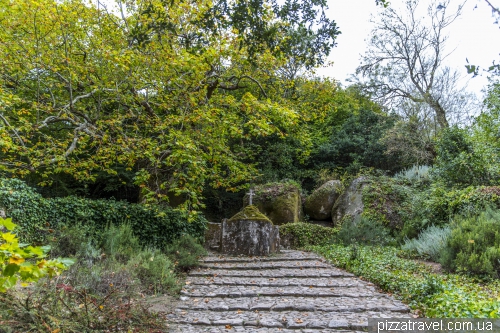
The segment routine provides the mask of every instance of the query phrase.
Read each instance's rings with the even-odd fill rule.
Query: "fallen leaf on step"
[[[302,321],[299,317],[299,319],[296,319],[295,322],[301,324],[299,323],[303,323],[303,319]]]

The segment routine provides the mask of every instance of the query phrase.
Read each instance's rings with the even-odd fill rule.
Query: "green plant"
[[[109,225],[101,236],[101,245],[105,254],[120,262],[125,263],[136,253],[140,252],[141,248],[138,238],[134,234],[130,224],[123,224],[119,226]]]
[[[186,234],[182,236],[176,240],[171,244],[165,247],[165,253],[172,262],[174,263],[176,270],[184,272],[199,265],[199,258],[207,253],[205,249],[199,243],[196,239],[191,236]]]
[[[189,234],[195,237],[203,237],[207,221],[201,214],[193,215],[193,220],[189,222],[187,216],[180,211],[155,205],[131,204],[123,201],[109,200],[92,200],[72,196],[61,198],[45,199],[22,181],[15,179],[0,179],[0,204],[19,226],[18,236],[23,242],[34,243],[45,243],[54,237],[53,231],[65,227],[85,225],[88,237],[96,239],[105,229],[109,225],[119,226],[124,223],[131,224],[134,235],[138,237],[140,244],[147,247],[162,248],[184,234]]]
[[[43,247],[35,247],[24,244],[20,244],[16,235],[11,232],[16,228],[16,224],[12,223],[11,219],[0,218],[0,270],[1,274],[0,279],[0,292],[4,292],[16,285],[19,279],[25,287],[28,282],[35,282],[45,276],[50,276],[58,275],[74,263],[72,259],[62,259],[58,258],[49,260],[44,259],[51,248],[47,246]],[[1,230],[5,228],[6,232]],[[35,259],[36,261],[30,260]]]
[[[392,247],[377,247],[354,244],[346,247],[338,244],[332,244],[327,246],[316,246],[311,249],[328,259],[337,267],[345,269],[374,283],[381,289],[391,293],[401,299],[422,316],[438,318],[500,318],[500,312],[500,284],[496,281],[481,284],[471,277],[449,274],[444,275],[432,273],[428,267],[414,261],[398,257],[399,249]]]
[[[351,219],[343,222],[339,232],[333,237],[334,241],[345,245],[352,244],[383,245],[391,244],[394,240],[390,235],[389,230],[378,222],[369,219],[362,216],[356,220]]]
[[[324,245],[329,243],[334,235],[338,232],[338,228],[331,228],[309,223],[299,222],[297,223],[289,223],[279,226],[280,236],[282,244],[284,244],[288,247],[295,248],[303,248],[312,245]]]
[[[455,218],[447,246],[442,250],[441,261],[446,268],[460,272],[495,278],[500,277],[500,210],[488,209],[478,216],[468,216]]]
[[[429,258],[432,260],[437,262],[439,260],[441,253],[446,246],[451,233],[451,227],[447,226],[444,227],[430,226],[419,234],[418,238],[412,239],[407,239],[402,247],[403,250],[418,254],[419,257]]]
[[[157,333],[166,331],[166,320],[159,315],[150,312],[145,302],[139,299],[133,300],[122,293],[120,289],[114,286],[110,288],[106,294],[98,295],[91,293],[85,289],[74,288],[73,286],[53,280],[49,280],[31,289],[29,294],[25,295],[18,293],[10,292],[4,295],[0,294],[0,332],[58,332],[71,333],[94,332],[118,332]]]
[[[174,272],[175,266],[167,256],[157,250],[146,249],[141,251],[131,258],[127,265],[132,272],[138,277],[144,287],[146,287],[146,291],[152,293],[165,293],[167,292],[174,293],[180,289],[180,284],[177,277]]]
[[[430,181],[431,175],[431,167],[424,165],[415,165],[411,167],[411,168],[403,170],[395,174],[395,177],[398,178],[407,180],[411,182],[417,182]]]
[[[484,152],[479,145],[474,143],[468,131],[454,126],[441,132],[436,145],[437,158],[435,163],[434,174],[448,185],[468,186],[471,185],[490,185],[498,179],[497,170],[489,167],[491,165],[490,160],[493,157]]]

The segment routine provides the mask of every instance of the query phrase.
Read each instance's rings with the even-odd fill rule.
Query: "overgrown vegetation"
[[[280,226],[280,233],[281,243],[292,248],[301,249],[307,246],[329,244],[337,233],[338,229],[326,227],[314,224],[302,222],[295,223],[289,223]]]
[[[0,321],[3,332],[48,331],[52,332],[58,330],[66,332],[108,331],[165,332],[167,320],[160,314],[150,313],[144,295],[165,294],[175,295],[181,289],[184,271],[198,265],[198,257],[206,253],[193,237],[186,235],[178,239],[163,251],[141,246],[138,238],[134,236],[130,223],[117,226],[112,225],[106,228],[99,239],[88,236],[86,228],[81,225],[64,227],[54,235],[53,252],[59,255],[71,256],[76,263],[66,272],[55,279],[44,279],[23,289],[15,289],[4,295],[0,294]]]
[[[428,267],[423,264],[407,259],[398,257],[399,250],[393,247],[375,247],[356,244],[351,246],[333,245],[312,247],[312,249],[325,257],[338,267],[343,268],[374,283],[385,291],[392,293],[407,303],[422,316],[438,318],[500,318],[500,286],[496,280],[488,283],[478,283],[478,280],[459,275],[443,275],[432,273]]]
[[[52,238],[52,232],[62,227],[81,224],[85,226],[90,236],[99,238],[107,226],[113,225],[117,226],[125,223],[131,225],[133,234],[137,237],[141,245],[158,248],[162,248],[172,242],[183,234],[189,234],[196,238],[203,237],[206,223],[206,219],[200,214],[192,215],[190,222],[184,213],[170,208],[157,205],[151,205],[131,204],[124,201],[106,200],[93,200],[72,196],[61,198],[45,199],[21,180],[2,178],[0,182],[0,204],[19,226],[18,236],[24,241],[31,243],[42,243]]]

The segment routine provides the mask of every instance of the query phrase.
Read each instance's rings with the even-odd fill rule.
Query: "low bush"
[[[378,222],[361,216],[357,221],[353,221],[352,219],[344,221],[338,233],[333,238],[335,242],[347,245],[357,243],[357,244],[374,245],[385,245],[393,243],[394,239],[390,234],[389,230]]]
[[[440,260],[441,253],[446,246],[451,232],[451,227],[447,226],[443,227],[431,226],[419,234],[418,238],[411,239],[407,239],[402,247],[403,250],[424,259],[430,259],[436,262]]]
[[[137,254],[141,249],[138,238],[134,234],[132,228],[129,224],[123,224],[119,226],[109,225],[101,236],[101,247],[105,254],[118,261],[124,263],[128,262],[134,254]]]
[[[296,223],[289,223],[279,226],[281,243],[288,247],[300,249],[312,245],[324,245],[329,243],[339,230],[336,228],[331,228],[309,223],[298,222]]]
[[[161,293],[176,293],[180,288],[179,280],[175,273],[175,265],[166,255],[156,250],[147,249],[139,253],[131,259],[127,266],[131,269],[141,282],[143,286],[147,287],[147,291],[154,294]]]
[[[473,216],[459,217],[455,219],[448,244],[442,251],[441,260],[442,264],[448,269],[468,274],[474,274],[494,278],[500,278],[500,211],[489,209],[478,216]]]
[[[347,247],[336,244],[326,246],[316,246],[311,249],[328,259],[336,266],[347,270],[376,284],[382,289],[393,294],[407,303],[422,316],[438,318],[500,318],[500,286],[499,282],[479,283],[475,279],[463,276],[450,274],[442,275],[431,273],[429,267],[414,261],[398,257],[398,249],[391,247],[382,247],[364,246],[356,244]]]
[[[181,272],[185,272],[199,265],[199,258],[207,253],[203,246],[199,244],[197,240],[191,236],[186,234],[182,236],[176,240],[171,244],[165,247],[164,251],[168,258],[174,263],[176,270]]]
[[[71,333],[94,332],[121,332],[158,333],[168,331],[165,318],[158,314],[151,313],[148,309],[145,302],[140,300],[124,297],[117,287],[110,287],[108,293],[102,296],[93,294],[84,289],[78,289],[66,284],[50,280],[42,285],[32,288],[28,294],[24,296],[18,293],[12,292],[5,294],[0,294],[0,332],[58,332]]]

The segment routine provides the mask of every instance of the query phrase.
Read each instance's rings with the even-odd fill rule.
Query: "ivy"
[[[126,222],[131,225],[135,234],[142,245],[159,248],[163,248],[185,233],[197,238],[203,237],[207,220],[201,215],[196,215],[191,223],[183,212],[176,210],[155,205],[149,205],[131,204],[124,201],[108,200],[92,200],[73,196],[49,199],[44,198],[33,189],[27,186],[23,181],[16,179],[0,179],[0,204],[19,226],[19,237],[25,242],[44,243],[51,235],[53,230],[59,228],[64,225],[68,226],[80,224],[84,224],[98,236],[109,225],[119,225]]]

